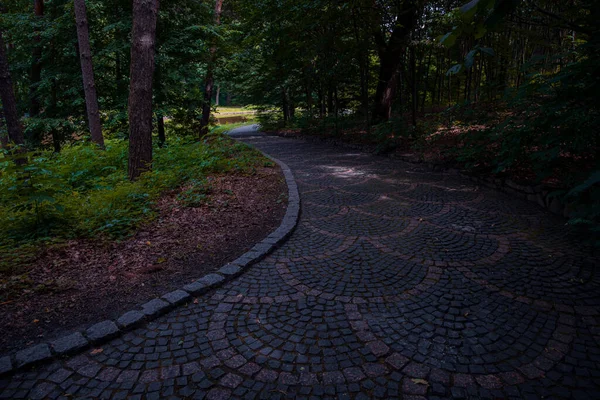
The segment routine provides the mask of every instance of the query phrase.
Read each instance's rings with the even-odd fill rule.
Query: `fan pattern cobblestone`
[[[378,398],[600,398],[600,293],[599,260],[589,256],[589,251],[566,236],[561,221],[529,203],[480,187],[458,176],[337,148],[245,132],[242,139],[288,164],[295,174],[302,200],[302,216],[296,230],[283,246],[232,282],[102,346],[102,352],[87,352],[0,380],[0,398],[126,398],[133,399],[324,398],[355,399]]]

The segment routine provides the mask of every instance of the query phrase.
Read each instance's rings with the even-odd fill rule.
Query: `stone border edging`
[[[457,174],[471,181],[479,184],[517,197],[537,204],[544,209],[554,214],[569,218],[571,211],[568,204],[564,204],[555,196],[550,195],[553,191],[559,190],[539,185],[521,185],[509,179],[496,178],[492,176],[479,176],[451,166],[441,163],[423,161],[414,154],[377,154],[373,145],[363,145],[347,143],[335,138],[320,137],[312,135],[287,136],[279,134],[277,131],[270,134],[282,137],[303,140],[314,142],[324,142],[332,145],[364,152],[385,157],[390,159],[397,160],[414,164],[421,164],[433,171],[446,171]]]
[[[192,296],[201,295],[232,280],[244,272],[247,268],[263,259],[290,236],[297,224],[300,212],[300,198],[297,185],[290,168],[281,161],[261,152],[265,156],[279,165],[283,173],[288,189],[288,204],[286,212],[279,227],[251,249],[235,260],[191,283],[171,292],[142,304],[136,309],[128,311],[115,320],[106,320],[95,324],[83,331],[77,331],[61,337],[50,342],[37,344],[20,350],[12,354],[0,357],[0,376],[59,357],[76,353],[91,346],[97,346],[158,317],[164,314],[177,306],[191,300]]]

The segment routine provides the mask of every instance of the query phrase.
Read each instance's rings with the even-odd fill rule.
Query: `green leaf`
[[[572,196],[580,193],[592,187],[592,186],[600,183],[600,170],[596,170],[596,171],[592,173],[588,179],[581,184],[573,188],[567,195],[567,197],[571,197]]]
[[[457,64],[452,67],[446,72],[446,76],[454,75],[459,73],[461,70],[463,66],[462,64]]]
[[[474,62],[474,58],[479,49],[477,47],[469,52],[465,58],[465,60],[464,65],[466,69],[470,69],[473,66]]]
[[[446,47],[451,47],[455,44],[457,37],[457,36],[454,31],[450,32],[449,32],[442,36],[440,40],[439,40],[441,45],[442,44]]]
[[[480,0],[471,0],[470,2],[460,7],[460,11],[464,14],[472,10],[476,9],[476,7]]]

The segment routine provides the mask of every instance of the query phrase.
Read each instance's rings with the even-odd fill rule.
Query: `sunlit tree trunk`
[[[386,35],[379,29],[375,34],[375,39],[377,46],[380,59],[380,67],[373,111],[373,119],[376,121],[384,121],[389,119],[391,115],[391,106],[396,93],[399,72],[402,64],[402,55],[406,50],[408,38],[417,21],[418,15],[419,5],[417,1],[406,1],[398,12],[397,19],[389,40],[385,39]]]
[[[144,172],[151,169],[152,157],[152,84],[154,68],[156,27],[159,4],[159,0],[133,0],[133,19],[131,57],[129,105],[128,113],[129,121],[129,157],[128,174],[130,180],[135,180]]]
[[[89,31],[87,17],[85,0],[74,0],[74,6],[77,29],[77,33],[83,84],[85,95],[87,113],[90,132],[92,141],[104,148],[104,141],[102,133],[101,123],[96,91],[91,53],[89,37]]]

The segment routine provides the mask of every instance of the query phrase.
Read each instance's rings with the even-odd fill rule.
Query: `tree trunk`
[[[0,97],[2,102],[8,137],[1,140],[4,147],[9,141],[17,145],[22,145],[24,142],[23,135],[18,115],[15,96],[9,69],[5,46],[2,35],[2,31],[0,29]]]
[[[51,99],[51,104],[50,108],[53,115],[56,115],[57,109],[57,87],[56,78],[53,78],[52,82]],[[52,139],[55,153],[60,153],[61,149],[61,136],[57,128],[53,128],[51,132]]]
[[[210,54],[205,81],[204,100],[202,108],[202,117],[200,127],[200,137],[202,137],[208,133],[208,127],[210,119],[211,104],[214,81],[214,66],[216,59],[216,54],[217,48],[213,41],[213,44],[210,49]],[[214,16],[215,26],[220,25],[220,17],[222,8],[223,0],[215,0]]]
[[[38,115],[40,111],[40,104],[38,94],[38,87],[41,80],[42,63],[41,62],[42,53],[41,38],[37,31],[34,39],[36,43],[33,49],[32,54],[31,79],[30,82],[30,116],[34,117]],[[43,17],[44,11],[44,0],[34,0],[34,15],[38,18]]]
[[[289,119],[289,105],[287,92],[285,87],[282,87],[281,91],[282,95],[282,109],[284,122],[284,126],[287,126]]]
[[[129,106],[128,114],[129,120],[129,163],[128,174],[130,180],[135,180],[144,172],[151,169],[152,157],[152,80],[154,69],[156,25],[159,5],[159,0],[133,0],[133,20],[132,35],[130,81]]]
[[[410,67],[412,71],[411,76],[411,109],[411,114],[412,126],[416,128],[416,119],[418,99],[417,70],[415,50],[414,45],[410,50]]]
[[[327,102],[327,115],[331,117],[334,113],[334,91],[333,86],[331,83],[328,85]]]
[[[397,20],[389,40],[386,44],[384,32],[378,31],[375,36],[375,40],[377,44],[380,61],[379,77],[375,97],[373,116],[373,121],[384,121],[389,120],[391,113],[391,107],[397,88],[398,75],[402,61],[402,55],[406,48],[408,38],[413,28],[416,24],[418,15],[418,1],[408,1],[403,4],[402,10],[398,10]]]
[[[215,99],[215,105],[218,106],[219,106],[220,89],[220,86],[217,86],[217,89]]]
[[[85,95],[87,113],[90,132],[92,140],[102,148],[104,147],[104,141],[103,137],[96,91],[91,53],[89,38],[89,34],[85,0],[74,0],[74,6],[77,29],[77,33],[83,84]]]

